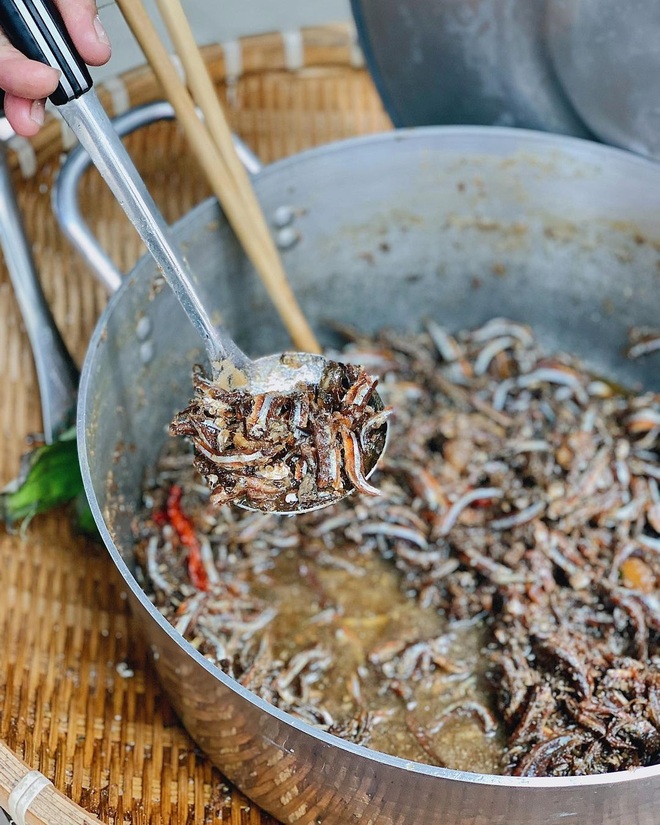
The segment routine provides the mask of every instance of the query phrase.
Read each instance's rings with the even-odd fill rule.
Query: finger
[[[30,60],[22,55],[2,36],[0,40],[0,88],[18,97],[37,99],[46,97],[54,92],[59,82],[60,71],[36,61]]]
[[[25,137],[31,137],[37,133],[44,121],[45,109],[45,103],[44,99],[33,100],[20,97],[7,93],[5,96],[4,109],[7,119],[16,133]]]
[[[81,57],[86,63],[96,66],[106,63],[111,55],[111,48],[108,36],[98,16],[95,0],[56,0],[58,8],[73,42]]]

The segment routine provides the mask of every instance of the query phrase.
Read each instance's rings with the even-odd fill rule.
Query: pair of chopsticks
[[[167,95],[190,145],[243,248],[262,280],[297,349],[303,351],[320,353],[320,347],[297,301],[288,281],[277,249],[247,173],[235,149],[227,120],[181,4],[179,0],[156,0],[162,18],[185,72],[190,92],[179,76],[141,0],[117,0],[121,11]],[[203,120],[198,116],[196,105],[202,113]]]

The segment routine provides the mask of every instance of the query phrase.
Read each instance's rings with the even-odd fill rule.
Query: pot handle
[[[64,233],[80,253],[96,277],[109,293],[115,292],[122,283],[123,276],[107,253],[103,249],[82,216],[78,200],[79,183],[83,174],[91,164],[91,159],[82,146],[78,145],[70,153],[62,165],[53,189],[52,201],[55,214]],[[130,110],[112,119],[115,131],[121,136],[126,136],[142,127],[158,121],[176,119],[172,105],[165,101],[156,101]],[[263,167],[261,161],[238,137],[234,136],[234,142],[240,158],[250,175],[255,176]]]

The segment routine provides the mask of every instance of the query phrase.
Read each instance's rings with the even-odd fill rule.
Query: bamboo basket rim
[[[232,90],[239,81],[254,76],[279,72],[296,74],[349,69],[362,70],[366,63],[358,42],[356,29],[351,23],[343,22],[251,35],[203,46],[201,51],[215,85],[223,84],[229,89],[228,99],[232,101]],[[44,125],[36,136],[29,138],[14,136],[9,143],[11,151],[10,164],[24,179],[34,176],[39,168],[49,161],[60,161],[60,155],[69,151],[76,143],[75,137],[54,107],[48,106]],[[99,98],[110,117],[121,115],[130,109],[163,98],[163,93],[159,83],[149,65],[144,63],[101,81],[95,87]],[[175,64],[180,67],[180,63],[173,57]]]

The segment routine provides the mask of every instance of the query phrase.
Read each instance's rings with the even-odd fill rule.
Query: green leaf
[[[9,484],[0,494],[0,519],[4,520],[10,528],[19,522],[74,500],[80,496],[84,496],[82,479],[78,459],[75,429],[70,429],[52,444],[39,447],[23,457],[18,478]]]

